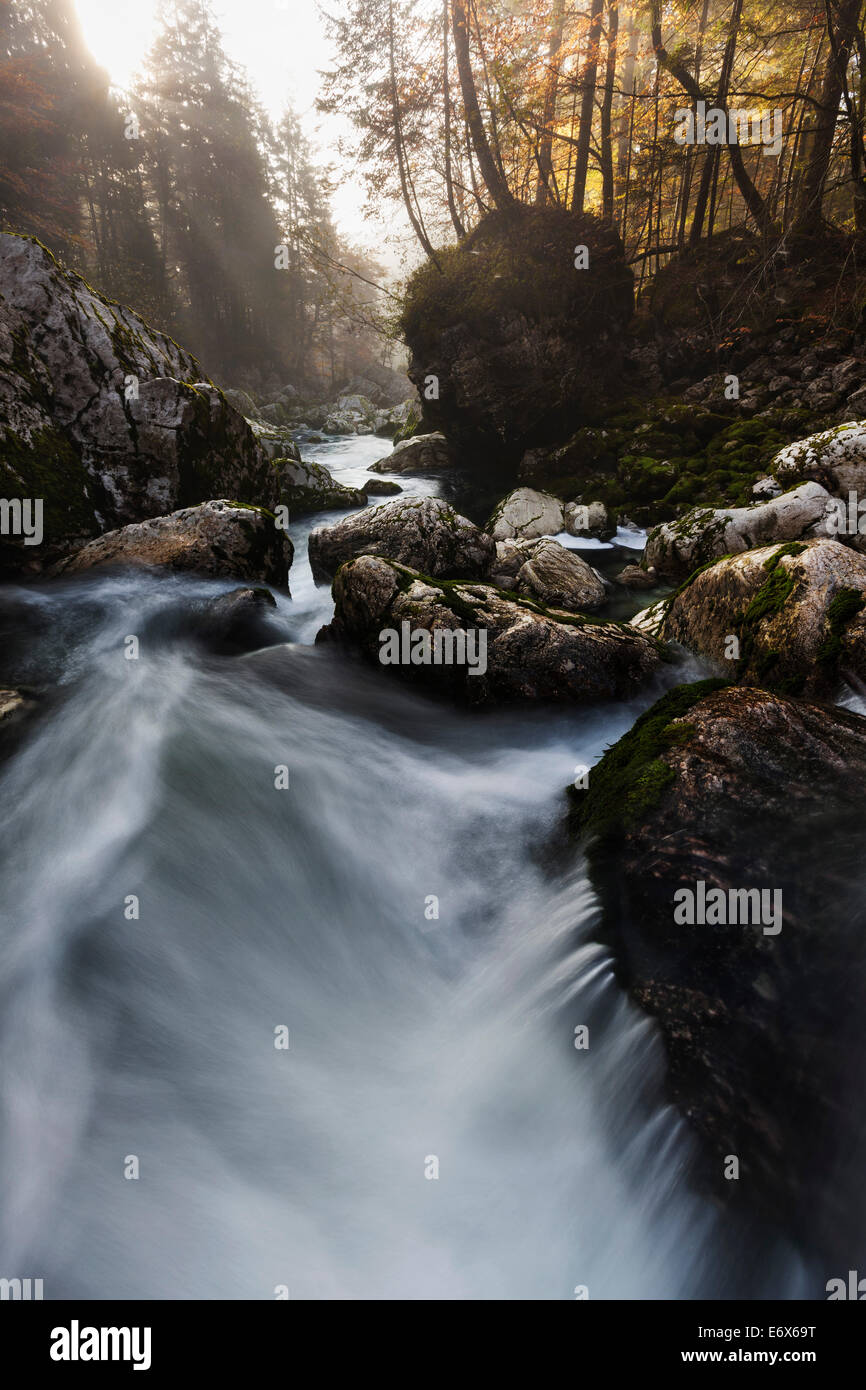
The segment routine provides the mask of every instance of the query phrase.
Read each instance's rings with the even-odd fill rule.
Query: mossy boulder
[[[653,529],[648,538],[644,559],[646,567],[654,567],[661,576],[676,581],[688,576],[698,567],[724,555],[740,553],[768,543],[795,540],[821,527],[834,505],[827,491],[817,483],[809,482],[771,499],[753,503],[747,507],[717,509],[697,508],[676,521],[666,522]]]
[[[761,691],[703,682],[667,693],[590,771],[588,791],[572,792],[571,825],[584,844],[603,910],[601,933],[614,952],[618,976],[637,1004],[657,1020],[666,1047],[669,1095],[702,1140],[698,1177],[718,1201],[737,1205],[745,1216],[778,1224],[813,1260],[814,1296],[823,1298],[826,1279],[855,1265],[866,1236],[862,1181],[866,1142],[861,1090],[866,1048],[863,984],[866,974],[861,847],[866,852],[861,790],[866,771],[866,721],[859,715]],[[725,915],[675,919],[676,894],[701,892],[724,894]],[[780,924],[727,909],[757,891]],[[729,1180],[731,1154],[739,1160],[738,1182]]]
[[[316,640],[335,640],[354,647],[384,671],[473,706],[520,701],[589,701],[625,697],[649,681],[663,660],[662,645],[623,624],[595,622],[583,615],[552,609],[486,583],[439,579],[377,556],[363,555],[340,568],[334,580],[335,617]],[[388,630],[411,643],[412,634],[425,633],[429,642],[456,643],[458,633],[476,661],[403,660],[382,664],[382,631]]]
[[[560,208],[516,207],[509,213],[490,213],[456,246],[443,248],[409,279],[400,326],[412,355],[408,374],[422,396],[427,428],[444,432],[465,465],[479,465],[493,453],[502,468],[515,467],[525,450],[537,444],[558,442],[598,413],[619,388],[624,332],[633,311],[633,281],[617,231],[590,214],[577,215]],[[424,388],[432,376],[439,388],[434,400]],[[587,266],[583,262],[579,247],[586,247]]]
[[[866,674],[866,557],[834,540],[820,539],[747,551],[702,568],[659,606],[661,620],[657,630],[664,639],[680,643],[741,684],[759,685],[781,693],[831,696],[845,680],[860,688]],[[636,626],[647,630],[639,614]]]
[[[0,492],[7,499],[42,499],[44,511],[44,539],[39,547],[24,547],[16,536],[4,536],[0,563],[9,572],[41,564],[99,532],[224,494],[272,508],[277,499],[276,477],[244,418],[205,377],[197,361],[166,335],[151,329],[136,313],[99,295],[80,276],[64,271],[47,249],[31,238],[2,233],[0,237]]]

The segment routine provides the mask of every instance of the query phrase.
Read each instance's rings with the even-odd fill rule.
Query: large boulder
[[[702,508],[694,509],[678,520],[664,523],[654,529],[648,537],[643,563],[665,578],[676,580],[684,579],[698,567],[724,555],[740,553],[767,544],[799,539],[824,522],[834,511],[833,501],[826,489],[816,482],[807,482],[779,496],[744,507],[718,509]]]
[[[577,612],[592,611],[604,601],[606,594],[605,585],[599,574],[576,553],[550,537],[531,541],[506,540],[496,543],[496,555],[491,567],[490,579],[497,586],[535,600],[543,606]]]
[[[770,466],[773,474],[784,488],[796,482],[811,480],[821,484],[834,496],[846,498],[851,490],[866,498],[866,420],[849,420],[842,424],[797,441],[785,447],[776,454]]]
[[[42,500],[44,537],[41,547],[24,547],[17,536],[3,537],[0,564],[10,571],[33,563],[35,550],[47,560],[100,532],[224,494],[271,508],[277,501],[277,480],[243,416],[205,379],[198,362],[164,334],[152,330],[136,313],[98,295],[77,275],[64,272],[46,248],[27,237],[0,234],[0,493],[7,499]]]
[[[286,587],[294,550],[288,536],[275,523],[274,516],[258,508],[222,500],[212,501],[104,534],[54,566],[50,573],[60,575],[76,574],[97,566],[158,566],[210,576],[235,578]]]
[[[400,323],[412,355],[408,373],[422,399],[427,427],[444,432],[462,461],[474,465],[494,455],[504,468],[515,468],[527,448],[561,441],[602,408],[605,400],[619,389],[626,328],[633,313],[633,279],[616,229],[590,214],[575,214],[559,207],[533,208],[517,205],[508,212],[488,214],[458,245],[443,249],[410,277]]]
[[[727,558],[698,572],[669,599],[655,607],[661,619],[657,631],[663,639],[677,641],[741,683],[756,684],[787,693],[832,694],[844,678],[858,685],[866,675],[866,557],[834,540],[819,539],[762,548]],[[646,632],[647,624],[639,614],[633,625]]]
[[[375,554],[392,559],[432,576],[479,577],[486,573],[494,554],[494,544],[491,538],[441,499],[401,497],[395,501],[362,511],[331,526],[315,528],[309,537],[309,557],[316,575],[334,575],[341,565],[361,554]]]
[[[638,1004],[657,1019],[666,1046],[670,1095],[703,1140],[702,1178],[718,1199],[779,1222],[787,1236],[819,1257],[814,1296],[823,1297],[826,1280],[857,1266],[866,1237],[862,1179],[866,1149],[862,1080],[866,1058],[866,934],[864,930],[866,823],[862,813],[862,788],[866,773],[866,720],[857,715],[746,688],[716,688],[718,681],[673,690],[647,712],[590,772],[588,792],[575,793],[575,821],[588,847],[591,870],[604,908],[604,934],[615,951],[618,973]]]
[[[656,672],[663,655],[659,644],[623,624],[597,622],[511,597],[487,584],[464,581],[435,581],[400,564],[372,556],[362,556],[341,568],[334,582],[335,618],[318,636],[357,646],[369,660],[382,661],[383,636],[400,647],[400,657],[382,668],[474,705],[516,700],[588,701],[623,697],[634,692]],[[461,633],[475,664],[435,660],[435,641],[456,641],[447,633]],[[426,632],[434,659],[407,660],[414,637]]]
[[[397,443],[391,453],[371,465],[368,471],[382,473],[436,474],[453,470],[454,460],[444,435],[437,433],[413,436]]]
[[[526,487],[521,487],[513,491],[499,503],[492,513],[487,527],[496,541],[512,538],[530,539],[560,533],[565,529],[564,504],[553,495]]]

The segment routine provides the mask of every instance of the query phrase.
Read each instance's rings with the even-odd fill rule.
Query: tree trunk
[[[548,72],[543,101],[541,138],[538,153],[539,175],[536,188],[535,203],[541,206],[549,200],[551,183],[554,179],[552,160],[552,127],[555,119],[559,77],[559,54],[563,36],[565,9],[565,0],[554,0],[548,47]]]
[[[832,0],[826,0],[827,8],[826,32],[830,43],[818,101],[818,109],[808,142],[808,150],[794,218],[794,233],[810,235],[817,231],[822,224],[822,197],[831,157],[840,104],[847,81],[847,69],[855,39],[861,0],[843,0],[835,6],[837,21],[834,35]]]
[[[619,0],[608,0],[607,51],[603,101],[601,110],[600,145],[603,192],[603,217],[612,222],[614,218],[614,186],[613,145],[611,135],[611,117],[616,66],[619,19]]]
[[[588,39],[588,50],[580,82],[582,91],[578,142],[575,160],[575,171],[572,198],[572,209],[576,212],[582,212],[584,208],[592,127],[604,0],[591,0],[590,21]]]
[[[451,109],[449,71],[449,23],[448,0],[443,0],[443,71],[444,117],[445,173],[446,193],[450,217],[457,236],[461,239],[466,233],[458,211],[455,198],[452,166]]]
[[[489,143],[478,101],[477,91],[472,69],[466,6],[463,0],[452,0],[452,26],[458,70],[466,119],[481,174],[494,205],[502,211],[513,206],[514,200]]]

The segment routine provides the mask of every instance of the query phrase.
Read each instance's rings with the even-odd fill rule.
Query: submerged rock
[[[341,565],[361,554],[378,554],[434,576],[454,576],[479,577],[486,572],[495,552],[492,539],[441,499],[406,497],[365,510],[331,526],[314,528],[309,540],[309,556],[315,574],[334,575]]]
[[[382,479],[366,482],[362,491],[369,496],[377,495],[386,496],[392,496],[401,494],[403,490],[400,485],[390,480]]]
[[[434,474],[451,471],[454,466],[454,461],[445,436],[439,433],[417,435],[396,444],[392,453],[370,465],[369,471],[379,473]]]
[[[245,419],[204,376],[196,360],[165,335],[151,329],[137,314],[98,295],[79,276],[63,271],[48,250],[30,238],[4,233],[0,237],[0,492],[7,499],[41,499],[44,506],[44,537],[40,547],[25,547],[14,537],[4,537],[0,562],[10,571],[33,563],[35,550],[48,559],[102,531],[225,494],[271,508],[277,501],[276,477]]]
[[[159,566],[206,575],[261,581],[285,587],[294,552],[289,537],[276,526],[274,516],[261,509],[224,500],[212,500],[198,506],[108,532],[52,568],[52,575],[75,574],[99,565],[131,566]]]
[[[696,573],[677,593],[657,605],[660,637],[677,641],[741,683],[756,684],[787,693],[832,694],[844,678],[858,685],[866,676],[866,557],[835,541],[820,539],[758,549],[728,558]],[[633,620],[643,630],[648,630],[646,621]]]
[[[209,649],[224,654],[255,650],[279,640],[269,622],[270,615],[276,608],[276,601],[269,589],[258,587],[254,588],[239,588],[210,601],[197,625],[196,635]]]
[[[578,612],[594,610],[604,601],[606,593],[604,582],[595,570],[578,555],[553,539],[547,537],[532,541],[497,541],[495,559],[491,567],[490,578],[495,585],[533,599],[544,606]]]
[[[592,874],[602,898],[606,936],[614,948],[619,974],[637,1002],[658,1020],[667,1047],[670,1094],[705,1143],[704,1181],[720,1197],[775,1220],[823,1261],[815,1294],[823,1297],[825,1279],[857,1266],[866,1236],[862,1175],[866,1149],[862,1081],[866,1052],[863,982],[866,975],[863,784],[866,773],[866,721],[859,715],[787,699],[767,692],[705,683],[669,692],[590,771],[589,790],[575,796],[575,823],[588,844]],[[739,1163],[739,1181],[726,1180],[732,1155]]]
[[[719,509],[699,508],[692,510],[679,520],[665,523],[655,528],[648,537],[643,564],[655,567],[660,575],[675,580],[683,579],[698,567],[724,555],[740,553],[764,545],[799,539],[821,524],[834,510],[833,501],[826,489],[815,482],[808,482],[779,496],[744,507]]]
[[[384,631],[401,644],[401,659],[383,668],[474,705],[516,700],[587,701],[627,696],[651,678],[662,660],[662,647],[624,624],[601,623],[513,597],[488,584],[465,581],[435,581],[398,563],[365,555],[341,567],[334,582],[335,618],[317,639],[337,639],[359,648],[370,660],[381,661]],[[475,664],[423,659],[424,643],[445,642],[447,633],[460,634]],[[419,659],[408,659],[409,643],[421,632],[429,635],[418,639]]]
[[[514,490],[500,502],[493,512],[487,527],[496,541],[512,538],[530,539],[561,533],[565,527],[564,507],[562,502],[551,494],[524,487]]]

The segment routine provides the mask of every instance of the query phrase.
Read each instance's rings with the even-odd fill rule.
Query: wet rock
[[[625,566],[621,572],[614,577],[614,582],[624,587],[632,589],[649,589],[655,587],[658,583],[658,577],[654,568],[646,570],[637,565],[631,564]]]
[[[387,496],[399,495],[403,490],[401,486],[394,481],[383,479],[378,480],[372,480],[364,484],[363,492],[370,496],[376,495]]]
[[[663,659],[660,645],[622,624],[601,623],[506,595],[487,583],[433,580],[395,562],[363,555],[340,569],[334,582],[335,618],[318,636],[323,640],[339,640],[358,648],[371,660],[379,663],[383,647],[380,634],[387,629],[409,648],[412,633],[428,633],[418,644],[438,642],[456,645],[456,639],[443,634],[460,634],[475,662],[411,661],[382,665],[383,669],[473,705],[519,700],[588,701],[626,696],[650,679]]]
[[[662,619],[659,631],[664,639],[676,641],[709,661],[739,683],[756,684],[787,693],[831,695],[844,679],[857,685],[866,678],[866,558],[838,541],[820,539],[754,550],[722,560],[694,575],[677,593],[657,607]],[[645,621],[634,624],[647,631],[646,615],[638,615]]]
[[[604,601],[606,593],[604,582],[595,570],[573,551],[550,538],[542,538],[534,541],[507,540],[496,544],[496,557],[491,567],[490,578],[497,586],[535,600],[543,606],[577,612],[592,611]]]
[[[662,577],[677,580],[686,577],[698,567],[724,555],[735,554],[770,543],[799,539],[834,510],[829,493],[818,482],[808,482],[777,497],[745,507],[717,509],[697,507],[678,520],[664,523],[653,530],[648,538],[644,559],[646,566],[654,566]]]
[[[517,537],[527,539],[561,533],[565,526],[563,503],[553,495],[529,488],[523,487],[513,491],[495,508],[487,527],[496,541]]]
[[[372,464],[369,471],[377,473],[386,473],[436,474],[453,470],[454,460],[444,435],[433,433],[414,436],[395,445],[393,452]]]
[[[274,516],[261,509],[224,500],[215,500],[104,534],[52,568],[52,575],[76,574],[100,565],[129,566],[159,566],[211,576],[230,577],[285,586],[293,554],[291,540],[275,523]]]
[[[77,275],[63,271],[48,251],[31,238],[3,233],[0,237],[0,492],[6,498],[42,499],[44,507],[44,536],[40,547],[25,547],[13,537],[4,537],[0,562],[9,571],[33,562],[35,550],[47,560],[102,531],[224,494],[272,508],[276,501],[276,479],[244,416],[205,378],[197,361],[166,336],[151,329],[137,314],[98,295]]]
[[[856,1266],[866,1235],[862,1182],[866,1143],[861,1091],[866,1048],[863,982],[866,975],[863,784],[866,775],[866,721],[861,716],[748,688],[715,689],[707,682],[668,693],[591,770],[588,791],[575,796],[574,822],[588,844],[592,874],[604,905],[604,932],[615,953],[618,973],[638,1004],[657,1019],[666,1045],[670,1096],[703,1140],[703,1182],[719,1198],[776,1222],[819,1262],[814,1295],[823,1298],[826,1280]],[[725,1181],[731,1154],[739,1161],[739,1181]],[[699,913],[701,898],[724,906]]]
[[[278,474],[280,489],[280,500],[288,506],[292,516],[312,511],[346,509],[364,507],[366,500],[365,491],[347,487],[337,482],[326,467],[321,464],[288,459],[279,459],[274,461]]]
[[[238,652],[255,650],[279,640],[279,636],[269,621],[271,613],[276,609],[276,599],[267,588],[239,588],[210,601],[198,624],[197,636],[209,649],[221,654],[233,654]]]
[[[441,499],[408,497],[365,510],[331,526],[314,528],[309,540],[309,556],[315,574],[334,575],[341,565],[361,554],[378,554],[434,576],[480,577],[486,572],[495,552],[492,539]]]

